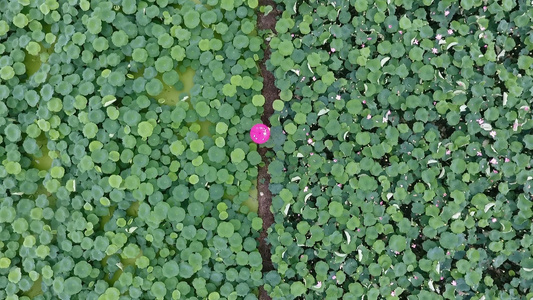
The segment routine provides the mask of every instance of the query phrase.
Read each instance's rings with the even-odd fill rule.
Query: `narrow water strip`
[[[265,154],[270,150],[260,145],[258,151],[262,158],[264,165],[258,169],[258,181],[257,185],[258,193],[258,215],[263,221],[263,230],[260,235],[259,240],[259,250],[263,259],[263,272],[274,270],[271,258],[271,251],[270,246],[267,241],[267,231],[274,222],[274,217],[271,211],[272,199],[272,195],[269,189],[270,177],[268,173],[269,160]],[[274,100],[279,99],[279,90],[276,88],[273,74],[266,69],[266,62],[270,57],[270,50],[269,41],[265,40],[265,44],[264,57],[260,64],[261,75],[264,79],[262,93],[265,98],[264,111],[261,118],[263,123],[270,127],[270,123],[269,119],[274,112],[273,105]],[[279,13],[275,8],[277,4],[272,0],[259,0],[259,6],[272,6],[274,10],[265,16],[258,9],[258,30],[271,30],[275,32],[276,17]],[[259,300],[271,300],[264,289],[260,287]]]

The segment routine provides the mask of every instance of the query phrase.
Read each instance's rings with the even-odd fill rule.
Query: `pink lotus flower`
[[[364,42],[361,46],[361,48],[364,48],[365,46]]]
[[[482,156],[482,152],[478,151],[477,154],[477,156]]]
[[[304,188],[304,192],[307,192],[308,190],[308,186],[305,186]]]
[[[436,37],[437,40],[441,40],[442,36],[441,34],[437,34]]]
[[[498,164],[498,161],[494,158],[493,157],[490,161],[491,164],[496,165]]]
[[[447,10],[444,12],[445,17],[446,16],[448,16],[450,12]]]
[[[336,98],[336,100],[341,100],[341,96],[339,95],[337,95]]]
[[[398,31],[400,35],[404,33],[402,32],[404,31],[400,30]]]
[[[414,39],[413,41],[413,45],[414,44],[418,45],[419,43],[420,42],[416,39]]]
[[[510,162],[510,159],[509,158],[505,158],[504,162],[505,161],[506,162]]]
[[[495,138],[495,137],[497,134],[494,130],[489,133],[491,137]]]
[[[314,141],[310,138],[307,140],[308,144],[310,144]]]
[[[451,284],[454,286],[458,285],[457,284],[455,280],[453,280]]]
[[[447,32],[449,35],[453,34],[454,31],[452,29],[448,29]]]
[[[498,220],[496,218],[492,218],[492,222],[494,223]]]
[[[484,123],[484,119],[481,118],[476,120],[478,123],[480,125]]]
[[[438,49],[436,48],[432,48],[432,53],[437,54],[438,53]]]
[[[391,29],[392,27],[392,25],[388,25],[388,28]]]
[[[369,119],[373,118],[372,117],[369,113],[366,118]]]
[[[331,52],[335,52],[337,50],[335,48],[331,48]]]

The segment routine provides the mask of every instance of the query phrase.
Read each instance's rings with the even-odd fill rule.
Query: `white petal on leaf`
[[[435,291],[435,289],[433,285],[433,280],[430,279],[428,282],[429,288],[433,291]]]
[[[320,110],[317,115],[320,116],[321,116],[329,112],[330,110],[326,108],[324,108]]]
[[[458,42],[453,42],[449,44],[446,49],[448,50],[449,49],[454,46],[458,44]]]
[[[343,258],[347,256],[347,254],[340,253],[336,251],[334,252],[336,256]]]
[[[103,107],[107,107],[113,103],[118,99],[114,98],[104,103]]]
[[[504,50],[503,50],[498,54],[497,59],[498,60],[502,57],[504,56],[506,51]]]
[[[309,198],[310,197],[312,196],[312,193],[308,193],[304,198],[304,202],[306,202]]]
[[[300,176],[296,176],[292,178],[291,181],[292,182],[296,181],[301,180],[301,177]]]
[[[442,168],[441,173],[438,178],[441,179],[445,174],[445,170],[446,169]]]
[[[382,59],[381,60],[381,66],[382,68],[385,64],[386,63],[390,60],[390,57],[386,57]]]
[[[485,123],[481,124],[480,127],[486,131],[491,131],[492,129],[492,128],[491,124]]]
[[[505,106],[507,103],[508,99],[508,95],[505,91],[503,94],[503,105]]]
[[[497,203],[494,202],[486,204],[484,208],[484,212],[487,213],[489,209],[495,205]]]
[[[347,240],[347,244],[350,244],[351,240],[351,238],[350,234],[346,231],[343,232],[345,233]]]
[[[290,203],[287,203],[285,206],[283,213],[286,217],[288,214],[289,209],[290,207]]]

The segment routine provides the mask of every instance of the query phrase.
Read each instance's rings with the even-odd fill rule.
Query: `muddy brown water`
[[[274,269],[271,258],[271,251],[270,246],[267,241],[267,230],[274,222],[274,217],[271,211],[272,195],[269,189],[270,177],[268,170],[269,160],[265,154],[271,149],[259,146],[258,151],[262,158],[264,165],[258,169],[258,215],[263,219],[263,229],[259,238],[259,250],[263,260],[263,272],[267,272]],[[267,70],[265,63],[270,57],[270,51],[269,42],[265,41],[264,57],[260,64],[261,75],[264,79],[262,93],[265,98],[264,111],[261,119],[263,123],[270,127],[270,123],[269,119],[274,112],[273,105],[274,100],[279,99],[279,91],[275,85],[275,79],[273,74]],[[276,17],[280,13],[276,8],[276,3],[272,0],[259,0],[259,6],[271,6],[275,9],[266,16],[258,10],[258,30],[264,30],[269,29],[275,32]],[[262,286],[259,289],[259,300],[271,300]]]

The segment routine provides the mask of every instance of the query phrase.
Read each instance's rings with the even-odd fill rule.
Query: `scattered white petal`
[[[448,50],[450,48],[458,44],[458,42],[453,42],[449,44],[446,49]]]
[[[487,123],[484,123],[479,126],[486,131],[490,131],[492,130],[492,126],[491,125]]]
[[[301,180],[301,177],[300,176],[296,176],[292,178],[291,181],[292,182],[296,181]]]
[[[390,57],[386,57],[382,59],[381,60],[381,67],[383,67],[390,59]]]
[[[504,107],[507,103],[508,99],[508,95],[505,91],[503,94],[503,105]]]
[[[487,203],[489,204],[485,205],[484,210],[485,213],[487,213],[489,209],[495,205],[497,203],[493,202],[491,203]]]
[[[321,116],[329,112],[330,110],[326,108],[324,108],[320,110],[317,115],[320,116]]]

